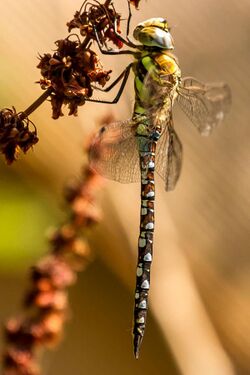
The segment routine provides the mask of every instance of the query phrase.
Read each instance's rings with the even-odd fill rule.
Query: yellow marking
[[[143,124],[139,124],[137,127],[136,132],[138,135],[148,135],[147,127]]]
[[[161,70],[165,73],[169,74],[173,74],[178,70],[178,66],[174,59],[166,54],[159,54],[155,56],[155,60],[158,65],[159,65]]]

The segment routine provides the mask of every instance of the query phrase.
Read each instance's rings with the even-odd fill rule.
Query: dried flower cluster
[[[52,117],[55,119],[63,115],[62,110],[63,105],[69,106],[69,115],[77,115],[78,106],[84,105],[86,99],[91,97],[93,93],[92,83],[96,83],[102,86],[104,86],[110,77],[111,70],[104,70],[96,53],[90,49],[91,41],[96,39],[94,28],[96,28],[101,43],[106,46],[106,41],[113,41],[120,49],[123,45],[114,32],[114,23],[120,24],[120,15],[118,15],[110,1],[106,1],[103,5],[95,0],[92,3],[85,2],[80,11],[76,12],[74,18],[67,24],[69,32],[76,28],[80,30],[80,35],[85,38],[82,42],[78,36],[74,36],[76,40],[70,40],[70,37],[56,42],[57,48],[53,55],[48,53],[40,57],[40,61],[38,67],[41,71],[42,78],[40,81],[41,88],[45,90],[52,89],[50,97],[52,106],[53,113]]]
[[[81,41],[79,36],[75,35],[72,41],[72,34],[66,38],[56,42],[57,49],[53,54],[47,53],[40,57],[40,61],[38,67],[41,71],[42,77],[39,82],[43,90],[47,90],[39,98],[20,115],[13,109],[3,109],[0,113],[0,152],[4,154],[8,163],[12,163],[16,158],[20,150],[27,152],[38,140],[36,129],[30,130],[30,121],[28,116],[49,97],[52,105],[52,117],[56,119],[63,115],[62,110],[63,105],[69,106],[69,115],[77,115],[78,106],[84,105],[86,98],[90,98],[93,93],[92,83],[98,84],[103,87],[110,78],[111,70],[104,70],[96,53],[90,49],[91,43],[96,37],[92,27],[95,25],[101,42],[106,46],[106,41],[113,41],[119,48],[123,45],[114,33],[114,22],[116,22],[119,28],[120,18],[111,4],[111,0],[107,0],[102,4],[95,0],[92,2],[85,2],[82,7],[83,10],[76,12],[74,19],[68,23],[68,29],[79,28],[81,36],[85,37]]]
[[[106,46],[106,41],[112,41],[118,48],[122,48],[123,44],[116,35],[114,31],[114,25],[116,21],[117,26],[117,30],[120,34],[120,25],[121,17],[115,10],[114,6],[108,2],[101,4],[97,1],[92,2],[94,3],[85,2],[81,8],[81,10],[76,12],[73,19],[67,23],[69,33],[76,28],[80,30],[80,34],[85,37],[95,40],[96,39],[96,35],[94,31],[95,26],[99,39],[102,44]]]
[[[101,213],[95,202],[97,190],[102,186],[102,178],[87,166],[83,171],[81,180],[70,184],[66,189],[65,198],[70,208],[70,219],[55,231],[50,237],[50,251],[31,271],[30,282],[31,286],[25,297],[24,303],[26,310],[25,314],[22,318],[9,320],[5,327],[7,346],[3,359],[4,375],[39,375],[39,369],[36,362],[36,355],[37,349],[50,346],[58,342],[61,336],[64,322],[67,317],[68,305],[68,295],[67,288],[76,282],[77,272],[85,268],[92,259],[91,252],[83,231],[101,220]]]
[[[15,109],[16,108],[11,109],[5,108],[0,111],[0,152],[4,155],[7,162],[9,164],[16,160],[19,153],[21,150],[25,153],[35,144],[39,141],[38,140],[36,129],[33,124],[28,118],[22,119],[21,113],[18,114]],[[32,127],[32,129],[29,128]]]
[[[92,83],[98,84],[103,87],[109,79],[111,70],[104,70],[96,53],[90,48],[93,40],[96,40],[96,33],[98,34],[98,38],[105,48],[108,48],[107,42],[113,42],[118,48],[122,48],[123,44],[115,30],[115,25],[119,34],[120,28],[121,15],[116,12],[111,0],[106,0],[103,4],[96,0],[89,1],[85,0],[80,10],[76,12],[73,19],[67,23],[69,33],[74,29],[79,29],[80,35],[84,37],[82,41],[79,36],[74,34],[75,40],[72,40],[73,34],[55,43],[57,47],[54,53],[46,53],[40,57],[40,61],[37,67],[41,70],[42,77],[39,82],[41,87],[45,92],[19,116],[14,110],[4,109],[0,112],[0,152],[4,154],[8,164],[12,163],[16,158],[20,150],[27,152],[38,140],[36,129],[32,131],[28,128],[31,122],[27,117],[40,106],[46,99],[50,99],[52,107],[52,118],[57,119],[63,115],[62,106],[65,105],[69,107],[69,115],[77,115],[78,107],[84,104],[86,100],[92,96],[94,89]],[[128,0],[128,3],[134,5],[137,9],[140,0]]]
[[[61,108],[64,104],[69,106],[69,115],[77,115],[77,108],[85,103],[85,98],[92,96],[93,90],[91,86],[93,82],[103,86],[108,81],[111,70],[107,71],[103,69],[95,52],[90,49],[83,48],[79,39],[72,41],[67,38],[56,42],[57,48],[53,55],[48,53],[41,57],[38,66],[41,70],[41,73],[43,77],[40,81],[41,87],[44,89],[52,88],[53,90],[50,96],[53,112],[52,118],[56,119],[63,115]]]

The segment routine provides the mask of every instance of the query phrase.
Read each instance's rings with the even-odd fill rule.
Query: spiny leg
[[[117,18],[115,18],[114,23],[114,33],[117,38],[118,39],[122,42],[129,47],[134,48],[142,47],[136,45],[130,40],[128,35],[129,33],[130,22],[132,15],[130,4],[131,3],[127,0],[129,13],[127,22],[126,31],[126,39],[123,38],[119,33],[117,27]],[[114,5],[113,7],[114,11],[115,11]]]
[[[135,53],[134,51],[128,50],[121,50],[123,51],[117,50],[106,50],[102,48],[102,45],[97,31],[96,26],[93,26],[93,27],[95,34],[96,39],[99,49],[102,54],[111,55],[115,55],[130,54],[134,55]]]
[[[126,33],[126,37],[129,42],[133,44],[130,40],[129,38],[130,28],[130,23],[132,15],[131,7],[130,2],[131,1],[127,0],[128,5],[128,9],[129,13],[127,23]]]
[[[131,64],[129,64],[126,68],[108,87],[105,87],[105,89],[100,88],[93,85],[92,84],[92,88],[94,88],[98,90],[99,91],[105,92],[109,92],[112,88],[116,86],[125,75],[126,77],[127,71],[128,70],[130,70],[133,64],[132,62]]]
[[[116,37],[126,45],[129,47],[134,48],[141,48],[141,46],[139,45],[134,44],[129,38],[128,34],[129,32],[129,25],[131,17],[132,15],[130,10],[127,26],[126,33],[126,40],[118,33],[117,28],[117,20],[115,20],[114,25],[114,33]]]
[[[109,101],[87,98],[85,99],[86,101],[102,103],[107,104],[113,104],[118,102],[122,94],[126,84],[127,80],[129,76],[130,70],[132,66],[132,63],[127,66],[127,67],[124,71],[110,86],[113,87],[121,80],[122,76],[123,76],[123,80],[120,87],[118,92],[116,96],[113,101]],[[107,88],[108,90],[109,92],[110,88]],[[124,76],[122,75],[124,74]]]
[[[118,32],[117,27],[117,19],[115,16],[113,25],[114,25],[113,31],[115,35],[117,38],[118,39],[126,45],[133,48],[137,48],[136,47],[133,42],[130,41],[128,37],[127,36],[127,40],[122,37]],[[89,4],[92,7],[102,7],[102,8],[110,22],[112,25],[112,21],[110,17],[109,13],[106,8],[105,4],[102,4],[97,1],[98,0],[93,0],[98,4],[96,5],[95,5],[90,2],[85,2],[88,0],[85,0],[80,9],[80,14],[84,5],[84,10],[86,13],[86,9]],[[130,19],[132,15],[131,13],[130,4],[129,6],[129,13],[128,24],[130,21]],[[111,5],[114,11],[114,14],[116,14],[116,11],[114,6],[111,2],[110,6]],[[129,28],[127,23],[127,25],[127,31]]]
[[[126,40],[123,38],[121,36],[118,32],[117,27],[117,20],[115,20],[114,25],[114,32],[118,39],[120,39],[126,45],[133,48],[141,48],[141,45],[137,45],[132,42],[129,37],[130,29],[130,23],[132,15],[131,7],[130,2],[131,1],[127,0],[128,8],[128,16],[126,30]]]

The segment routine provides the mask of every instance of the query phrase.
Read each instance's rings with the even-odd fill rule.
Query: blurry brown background
[[[223,125],[209,138],[200,137],[183,113],[177,107],[174,113],[176,128],[184,147],[184,160],[182,176],[174,193],[165,194],[161,181],[157,180],[157,200],[155,246],[151,295],[151,312],[139,362],[133,359],[131,330],[139,213],[139,185],[125,185],[109,182],[102,198],[105,217],[104,221],[92,234],[92,243],[97,259],[80,277],[77,285],[71,291],[72,320],[68,323],[64,341],[57,350],[43,356],[43,371],[47,374],[126,374],[217,375],[250,375],[250,328],[249,229],[250,151],[248,146],[250,137],[249,72],[250,52],[250,0],[207,0],[141,1],[140,11],[133,14],[132,25],[152,16],[166,16],[172,26],[177,55],[184,75],[192,75],[203,81],[227,81],[231,86],[233,98],[232,110]],[[38,129],[40,141],[34,150],[11,167],[6,167],[2,158],[0,162],[0,267],[1,321],[18,312],[29,266],[44,253],[46,246],[44,235],[45,229],[63,219],[61,189],[67,178],[78,174],[84,159],[82,152],[83,140],[95,126],[96,122],[112,108],[106,105],[87,104],[80,110],[79,118],[63,118],[57,121],[51,119],[50,105],[46,103],[31,117]],[[82,1],[50,0],[15,0],[0,3],[0,59],[1,107],[15,105],[18,110],[25,109],[41,92],[39,86],[32,83],[39,79],[36,56],[53,48],[53,42],[67,34],[65,24],[80,6]],[[121,101],[111,109],[117,118],[125,119],[130,116],[133,98],[133,83],[131,79]],[[126,65],[130,58],[120,56],[115,59],[107,56],[103,60],[105,67],[114,69],[114,78]],[[115,4],[125,17],[127,8],[125,0],[116,0]]]

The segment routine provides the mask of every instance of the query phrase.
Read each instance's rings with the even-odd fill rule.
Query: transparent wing
[[[140,172],[139,155],[137,143],[134,133],[134,129],[132,121],[125,121],[123,122],[116,122],[102,127],[99,131],[94,139],[89,151],[90,164],[92,168],[105,177],[122,183],[140,182]]]
[[[162,135],[157,144],[156,157],[156,171],[165,182],[165,190],[170,191],[174,189],[179,178],[181,170],[182,162],[182,146],[180,141],[175,131],[170,122],[166,127]]]
[[[171,75],[161,76],[151,69],[144,78],[142,91],[142,102],[143,106],[146,110],[147,116],[154,125],[160,125],[164,128],[166,124],[166,120],[169,116],[170,111],[172,110],[173,96],[173,84],[171,81]]]
[[[193,78],[188,77],[183,79],[178,89],[177,101],[182,109],[197,128],[202,135],[209,135],[214,128],[224,119],[225,115],[229,110],[231,103],[231,94],[229,86],[224,83],[218,83],[204,84]]]
[[[166,191],[170,191],[174,189],[180,175],[182,163],[182,145],[173,127],[172,118],[172,107],[174,91],[173,90],[173,83],[171,80],[171,75],[159,76],[154,70],[150,70],[143,81],[142,95],[144,108],[146,108],[147,116],[150,120],[153,126],[158,125],[162,126],[162,135],[157,143],[156,152],[156,171],[164,181]]]

